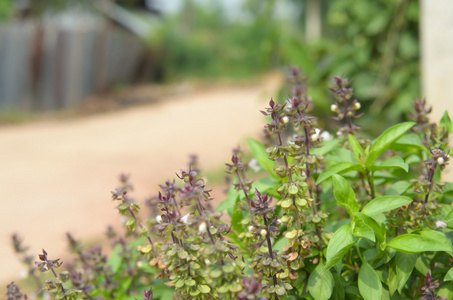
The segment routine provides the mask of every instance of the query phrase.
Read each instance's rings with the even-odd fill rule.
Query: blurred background
[[[320,126],[329,128],[331,97],[328,89],[332,75],[342,75],[353,79],[354,96],[361,102],[365,114],[360,120],[366,134],[373,136],[397,122],[408,119],[412,100],[425,97],[434,106],[433,117],[438,120],[446,108],[453,113],[453,85],[449,76],[453,73],[453,2],[446,0],[432,1],[396,0],[266,0],[0,0],[0,134],[1,242],[0,255],[6,264],[0,272],[0,283],[19,279],[24,273],[9,246],[11,233],[17,231],[34,254],[44,247],[51,256],[65,257],[65,231],[72,231],[76,237],[95,241],[102,235],[108,223],[118,223],[119,218],[109,199],[121,171],[131,175],[138,201],[156,193],[157,185],[187,166],[188,155],[198,153],[202,166],[219,192],[214,195],[221,201],[223,163],[229,160],[232,148],[244,143],[244,137],[259,138],[264,121],[259,111],[272,96],[283,102],[287,94],[284,77],[290,66],[298,66],[307,75],[308,93],[313,99]]]

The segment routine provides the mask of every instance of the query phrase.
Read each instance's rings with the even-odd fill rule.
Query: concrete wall
[[[453,118],[453,0],[420,0],[421,22],[421,39],[422,61],[421,65],[422,71],[422,92],[429,103],[433,105],[433,111],[432,116],[435,121],[439,120],[446,109]],[[445,169],[443,180],[453,182],[453,166],[450,162],[450,166]],[[452,138],[449,143],[453,143]]]
[[[422,71],[422,94],[433,107],[433,117],[436,121],[440,119],[445,110],[448,110],[451,117],[453,116],[453,0],[421,0],[420,4],[421,20],[421,41],[422,61],[421,65]]]

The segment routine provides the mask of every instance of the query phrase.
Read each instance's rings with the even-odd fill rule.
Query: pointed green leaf
[[[374,234],[380,243],[385,242],[385,233],[386,235],[385,229],[382,228],[377,222],[377,221],[370,217],[364,214],[359,212],[355,212],[354,215],[356,219],[360,219],[368,226],[373,230]]]
[[[233,209],[233,213],[231,219],[231,223],[233,228],[236,232],[241,233],[245,230],[244,229],[240,222],[244,217],[243,211],[239,208],[239,202],[236,202],[236,203]]]
[[[318,178],[316,184],[319,184],[330,177],[335,174],[343,174],[351,171],[355,171],[360,170],[362,169],[361,165],[357,163],[345,162],[340,162],[336,164],[331,166],[330,166],[323,171]]]
[[[431,267],[430,265],[432,257],[430,257],[425,253],[422,254],[420,254],[416,260],[416,262],[415,266],[416,270],[422,274],[427,274],[427,272],[433,273],[431,271]]]
[[[413,127],[416,123],[412,122],[404,122],[406,123],[401,123],[393,126],[384,131],[376,140],[371,147],[369,152],[365,160],[365,166],[370,167],[373,163],[384,151],[388,149],[391,144],[397,140],[406,133],[409,129]]]
[[[350,225],[344,225],[335,231],[335,232],[329,242],[326,253],[326,262],[325,269],[328,270],[340,261],[341,261],[344,256],[351,247],[357,242],[357,238],[351,233],[351,229]]]
[[[384,212],[395,209],[412,202],[411,198],[404,196],[382,196],[374,199],[365,205],[365,206],[362,210],[363,213],[369,216],[376,215]]]
[[[269,156],[267,152],[266,154],[265,148],[261,143],[251,138],[247,138],[247,142],[251,149],[254,157],[255,157],[261,167],[265,170],[271,175],[275,178],[280,179],[279,177],[274,171],[275,166],[275,162],[269,159]]]
[[[419,136],[419,135],[412,133],[407,133],[404,135],[396,141],[390,146],[390,148],[398,151],[407,151],[411,148],[414,148],[419,150],[428,151],[424,145],[423,144]]]
[[[326,300],[330,299],[333,291],[334,281],[332,273],[328,270],[323,268],[323,265],[320,263],[313,271],[310,276],[308,280],[308,290],[311,295],[317,300]]]
[[[350,216],[355,212],[359,210],[359,208],[355,196],[354,192],[352,188],[349,184],[346,179],[339,175],[332,175],[333,181],[333,193],[335,198],[339,205],[346,209],[346,210]]]
[[[445,276],[443,281],[445,282],[448,281],[453,281],[453,266],[452,269],[451,267]]]
[[[336,149],[338,148],[339,140],[335,139],[333,139],[322,143],[322,145],[321,147],[312,149],[310,152],[315,155],[321,155],[323,156],[327,154],[334,149]]]
[[[398,284],[396,270],[396,265],[395,260],[392,259],[389,265],[388,275],[387,280],[387,284],[389,288],[389,291],[390,295],[393,295],[396,291],[398,287]]]
[[[368,170],[373,171],[385,169],[399,168],[404,170],[404,171],[408,172],[409,166],[401,157],[397,156],[393,156],[380,163],[372,165]]]
[[[410,276],[415,266],[416,261],[418,256],[417,254],[409,254],[401,252],[396,253],[396,271],[397,289],[400,294],[401,294],[403,288]]]
[[[413,185],[414,184],[406,180],[401,180],[403,181],[398,181],[393,183],[386,191],[386,195],[400,195],[404,193],[407,189]]]
[[[373,229],[363,221],[363,220],[359,218],[355,218],[355,219],[352,223],[352,232],[355,236],[360,238],[361,237],[366,238],[374,242],[376,241]]]
[[[331,300],[344,300],[345,298],[345,291],[343,285],[342,286],[340,275],[336,274],[334,280],[335,278],[334,284],[334,288]]]
[[[445,111],[440,121],[439,125],[443,127],[450,133],[452,133],[453,131],[453,124],[449,116],[448,111]]]
[[[235,185],[231,185],[229,188],[227,198],[221,202],[219,204],[216,209],[216,211],[222,211],[226,210],[231,218],[232,215],[234,206],[238,200],[241,192],[237,191],[234,186]]]
[[[404,234],[395,238],[388,243],[387,246],[398,251],[406,253],[418,253],[430,251],[444,251],[449,252],[453,251],[453,248],[449,239],[439,232],[428,230],[430,231],[422,231],[420,235],[412,234]]]
[[[348,134],[349,143],[355,155],[356,160],[359,162],[364,158],[364,152],[362,147],[354,135]]]
[[[365,300],[381,300],[383,291],[382,284],[376,272],[367,262],[363,262],[359,272],[358,285],[360,293]]]

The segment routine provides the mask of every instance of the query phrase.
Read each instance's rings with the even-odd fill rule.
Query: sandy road
[[[10,234],[17,231],[24,238],[32,253],[38,253],[43,246],[53,259],[66,252],[65,232],[70,231],[77,237],[85,240],[103,235],[107,224],[118,222],[118,216],[110,199],[110,191],[116,187],[118,174],[125,172],[132,175],[136,198],[140,200],[157,192],[157,184],[168,178],[173,178],[175,172],[186,166],[188,155],[194,153],[199,155],[202,167],[218,166],[229,160],[231,149],[248,136],[257,136],[262,132],[263,118],[259,111],[271,96],[275,95],[281,81],[273,77],[250,86],[226,87],[204,91],[194,91],[176,95],[157,103],[131,108],[106,114],[67,120],[41,122],[0,128],[0,234],[2,266],[0,270],[0,283],[16,280],[22,268],[15,258],[10,246]]]

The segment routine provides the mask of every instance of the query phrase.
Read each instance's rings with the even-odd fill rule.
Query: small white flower
[[[304,171],[302,171],[301,174],[302,177],[306,177],[306,172]]]
[[[314,141],[318,140],[319,139],[319,135],[321,131],[319,130],[321,129],[315,128],[315,133],[311,135],[311,140]]]
[[[320,135],[320,136],[324,141],[328,141],[332,139],[332,135],[328,132],[327,131],[323,131]]]
[[[159,224],[160,223],[162,222],[162,218],[161,215],[157,215],[159,216],[156,216],[156,220]]]
[[[277,225],[281,225],[282,223],[283,222],[279,219],[278,218],[275,224]]]
[[[205,259],[204,261],[206,265],[210,265],[211,263],[209,259]]]
[[[333,112],[337,112],[339,108],[336,104],[332,104],[331,107],[331,111]]]
[[[21,269],[18,275],[19,280],[20,279],[24,279],[28,277],[28,273],[27,269]]]
[[[253,225],[249,225],[251,226],[248,226],[248,229],[250,232],[254,230],[254,226]]]
[[[282,122],[285,124],[287,124],[289,122],[289,118],[286,116],[285,116],[282,118]]]
[[[267,230],[266,229],[262,229],[260,232],[261,236],[266,236],[267,232]]]
[[[185,216],[181,217],[181,221],[186,224],[188,224],[188,220],[190,213],[186,214]]]
[[[445,222],[441,221],[437,221],[436,223],[436,227],[439,228],[446,228],[447,226],[447,224]]]
[[[443,157],[439,157],[437,160],[437,164],[439,165],[443,165],[445,162],[444,158]]]
[[[354,109],[357,110],[361,108],[361,106],[360,102],[355,102],[353,106]]]
[[[248,165],[254,172],[258,172],[262,169],[261,168],[258,163],[257,159],[253,158],[254,159],[251,159]]]
[[[203,222],[199,224],[199,228],[198,229],[199,233],[204,233],[208,230],[206,230],[207,228],[206,222]]]
[[[336,135],[340,138],[344,135],[342,133],[339,129],[339,131],[337,131]]]

